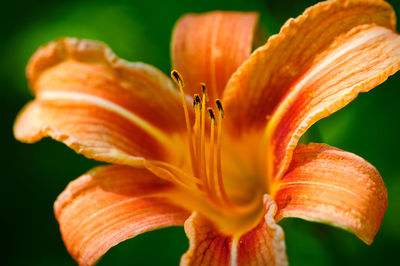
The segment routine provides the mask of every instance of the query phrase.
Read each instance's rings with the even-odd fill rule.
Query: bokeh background
[[[278,32],[281,25],[290,17],[295,17],[318,1],[306,0],[301,1],[247,0],[158,1],[99,0],[95,1],[81,0],[36,1],[18,0],[10,1],[2,1],[1,15],[0,70],[1,100],[1,150],[2,180],[0,193],[1,205],[1,240],[2,244],[0,261],[2,265],[76,265],[64,248],[52,208],[54,200],[70,181],[81,175],[97,163],[74,153],[62,144],[46,139],[32,145],[19,143],[12,136],[12,126],[16,115],[23,105],[32,98],[27,86],[24,71],[26,63],[37,47],[53,39],[64,36],[72,36],[100,40],[106,43],[121,57],[131,61],[141,61],[149,63],[168,73],[170,69],[169,45],[172,26],[178,17],[187,12],[202,12],[216,9],[229,10],[260,11],[261,23],[269,35]],[[350,233],[325,225],[294,219],[288,219],[280,222],[286,234],[287,250],[291,265],[398,265],[400,246],[400,137],[400,72],[371,92],[359,96],[354,102],[333,115],[319,122],[311,128],[304,141],[324,142],[355,153],[365,158],[379,169],[388,189],[389,205],[380,230],[371,246],[366,245]],[[182,227],[176,227],[146,233],[112,248],[97,265],[178,265],[181,255],[189,246]],[[400,14],[400,1],[390,0],[395,10]]]

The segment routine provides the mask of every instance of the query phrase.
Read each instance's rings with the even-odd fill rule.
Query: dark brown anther
[[[205,102],[207,102],[207,98],[206,91],[207,91],[205,83],[200,83],[202,90],[203,96],[205,100]]]
[[[222,119],[224,116],[224,109],[223,109],[221,101],[218,99],[216,100],[216,104],[218,108],[221,113]]]
[[[215,122],[215,118],[214,113],[212,109],[213,108],[208,108],[209,116],[210,114],[210,119],[214,120]]]
[[[198,94],[195,94],[194,97],[196,104],[200,104],[199,105],[201,109],[201,100]]]
[[[202,90],[203,94],[207,93],[206,92],[206,87],[205,83],[200,83]]]
[[[182,77],[178,71],[174,69],[174,70],[171,71],[171,76],[175,83],[180,86],[183,87],[184,85]]]
[[[192,104],[194,110],[196,106],[196,101],[194,97],[193,99],[193,103]]]

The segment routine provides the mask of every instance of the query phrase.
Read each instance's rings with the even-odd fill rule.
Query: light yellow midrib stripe
[[[263,136],[263,141],[265,146],[270,146],[269,142],[278,123],[285,111],[291,103],[298,95],[307,83],[314,78],[324,74],[330,70],[329,65],[340,58],[348,52],[361,46],[373,39],[387,34],[390,30],[376,25],[373,29],[368,29],[369,33],[361,38],[356,38],[352,37],[351,39],[346,41],[345,45],[335,49],[318,63],[310,69],[308,73],[296,84],[288,95],[278,107],[269,121]],[[270,179],[269,182],[272,183],[273,163],[270,159],[267,165],[267,172]],[[267,154],[270,158],[274,158],[272,149],[268,148]],[[310,117],[314,113],[318,113],[320,110],[316,110],[307,116]],[[280,177],[282,174],[282,169],[275,175]],[[291,145],[294,139],[291,139],[287,146],[287,147]],[[301,123],[299,129],[305,123]],[[283,163],[285,164],[287,157]]]
[[[274,194],[275,194],[275,192],[287,186],[305,185],[309,185],[318,186],[329,188],[338,190],[343,191],[352,195],[356,197],[359,197],[359,195],[353,191],[350,190],[344,187],[339,186],[334,184],[330,184],[321,182],[313,181],[307,181],[303,180],[305,181],[292,181],[279,183],[279,186],[271,193]]]
[[[78,103],[82,103],[94,105],[117,114],[126,119],[130,121],[134,124],[165,145],[172,149],[171,137],[165,134],[160,130],[137,115],[126,109],[114,103],[103,98],[83,93],[74,92],[46,91],[40,93],[36,98],[43,100],[62,100],[73,101]]]

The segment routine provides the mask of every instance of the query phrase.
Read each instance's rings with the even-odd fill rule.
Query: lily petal
[[[301,15],[295,19],[289,19],[283,26],[278,34],[270,37],[266,44],[255,50],[252,54],[231,77],[224,92],[223,99],[226,114],[233,120],[237,130],[241,131],[249,127],[264,127],[270,115],[283,98],[292,88],[294,83],[319,61],[315,59],[331,46],[337,38],[362,25],[369,25],[373,24],[395,30],[395,15],[390,5],[383,1],[377,0],[334,0],[319,3],[309,8]],[[347,40],[342,38],[342,42]],[[340,46],[341,42],[336,42]]]
[[[148,170],[133,168],[126,166],[104,166],[95,168],[69,184],[65,191],[59,196],[54,205],[55,214],[58,221],[64,242],[70,254],[81,265],[92,265],[109,249],[120,242],[147,231],[174,225],[182,225],[190,213],[171,203],[166,196],[173,192],[174,186],[155,177]]]
[[[376,169],[363,159],[353,154],[329,146],[325,144],[310,144],[306,146],[301,144],[295,151],[292,162],[285,176],[274,185],[272,195],[278,206],[278,211],[275,217],[277,221],[286,217],[296,217],[308,220],[327,223],[347,230],[354,233],[367,244],[371,244],[381,224],[388,203],[387,198],[387,193],[384,183]]]
[[[278,35],[272,36],[264,46],[257,49],[243,65],[237,70],[229,81],[223,97],[227,118],[231,123],[233,132],[240,134],[255,128],[262,130],[268,121],[265,146],[268,150],[268,170],[270,178],[282,176],[290,161],[291,154],[301,136],[313,123],[345,106],[361,92],[368,91],[384,81],[400,68],[400,37],[395,32],[395,15],[390,5],[383,1],[371,0],[338,0],[322,2],[308,9],[298,18],[288,20]]]
[[[230,76],[248,57],[251,51],[253,40],[253,35],[255,28],[258,15],[254,13],[216,11],[203,14],[188,14],[179,19],[173,31],[171,48],[172,66],[181,73],[185,81],[186,85],[185,89],[187,93],[191,95],[200,91],[200,82],[204,83],[208,86],[209,97],[211,100],[221,96],[224,88]]]
[[[193,266],[198,265],[231,265],[232,241],[232,236],[224,235],[218,232],[217,228],[208,220],[204,217],[197,213],[193,213],[184,225],[186,234],[189,239],[190,243],[189,249],[182,257],[180,265],[183,266],[189,265]]]
[[[214,225],[201,215],[194,213],[185,223],[185,230],[190,242],[189,250],[182,256],[181,265],[257,265],[287,265],[287,260],[285,248],[284,236],[282,228],[276,224],[273,217],[276,211],[276,204],[266,196],[264,198],[265,215],[263,220],[252,230],[240,236],[232,236],[221,234]]]
[[[292,153],[299,139],[312,124],[342,108],[353,100],[360,92],[367,92],[383,82],[391,75],[400,70],[400,36],[387,28],[375,26],[365,26],[356,28],[340,38],[317,60],[315,65],[311,68],[293,85],[292,90],[280,104],[274,113],[267,127],[266,134],[268,149],[269,166],[271,170],[270,177],[278,177],[282,175],[290,162]]]
[[[237,257],[237,265],[276,265],[274,266],[283,265],[288,265],[286,253],[286,249],[283,230],[275,221],[274,216],[277,210],[277,204],[266,195],[264,197],[264,205],[266,213],[263,220],[261,222],[255,229],[245,234],[238,240]]]
[[[14,127],[14,132],[17,139],[27,142],[35,142],[45,136],[50,136],[65,143],[72,148],[88,157],[111,162],[120,163],[124,160],[134,162],[138,157],[149,156],[156,159],[166,158],[171,145],[171,136],[185,130],[185,125],[179,93],[174,88],[170,79],[153,67],[140,63],[130,63],[117,58],[108,47],[99,42],[69,38],[64,38],[50,43],[40,48],[32,57],[27,68],[27,74],[31,88],[36,95],[36,99],[25,107],[18,117]],[[123,159],[118,159],[119,154]]]

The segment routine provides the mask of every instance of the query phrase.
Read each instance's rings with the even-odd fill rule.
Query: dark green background
[[[0,74],[2,90],[1,98],[2,182],[0,193],[2,206],[1,215],[1,238],[2,244],[0,261],[2,265],[75,265],[63,245],[52,208],[55,199],[68,183],[92,167],[97,163],[74,153],[62,144],[46,139],[32,145],[19,143],[12,136],[13,121],[18,111],[32,96],[28,90],[24,73],[26,62],[38,46],[61,36],[71,36],[101,40],[108,44],[119,56],[131,61],[142,61],[154,65],[167,73],[170,69],[169,46],[171,29],[176,19],[186,12],[202,12],[215,9],[260,11],[261,23],[269,34],[277,33],[281,25],[290,17],[295,17],[316,1],[219,0],[187,1],[172,0],[168,1],[64,1],[3,1],[1,9],[1,69]],[[400,140],[399,136],[400,74],[396,74],[382,85],[367,94],[363,94],[348,106],[330,117],[319,122],[309,130],[307,140],[326,143],[360,155],[376,166],[381,173],[388,189],[389,206],[380,229],[372,246],[367,246],[353,235],[336,228],[295,219],[288,219],[281,222],[286,234],[287,250],[291,265],[380,265],[397,264],[400,250]],[[125,242],[112,249],[104,256],[98,265],[177,265],[181,255],[189,245],[182,228],[170,228],[147,233]],[[400,11],[400,1],[390,0],[395,10]]]

